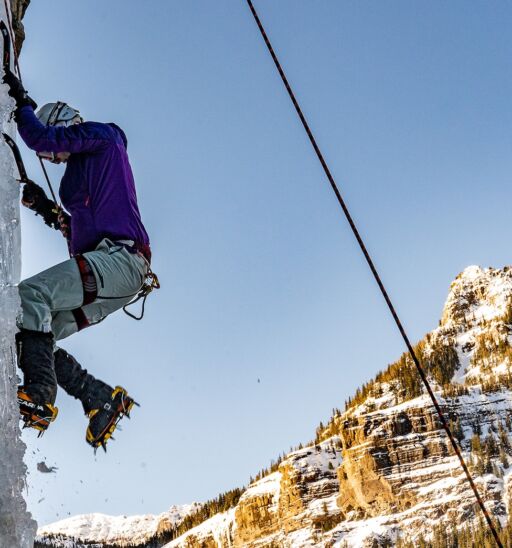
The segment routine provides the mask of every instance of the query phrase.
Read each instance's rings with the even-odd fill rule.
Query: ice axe
[[[34,182],[28,178],[27,174],[21,155],[20,151],[15,141],[6,133],[2,133],[3,136],[7,144],[10,148],[13,154],[19,172],[20,178],[17,180],[21,183],[29,183]],[[51,184],[47,175],[46,170],[44,170],[45,175],[48,185],[51,194],[54,201],[58,206],[59,210],[61,209]]]
[[[32,182],[28,177],[26,171],[19,149],[17,145],[13,139],[6,133],[2,133],[3,136],[7,144],[10,148],[13,154],[20,176],[18,180],[21,183],[25,183]]]

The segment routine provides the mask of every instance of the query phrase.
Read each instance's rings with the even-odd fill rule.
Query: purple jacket
[[[54,127],[42,125],[35,115],[32,107],[26,106],[18,110],[17,119],[19,132],[26,145],[37,152],[71,152],[60,186],[59,192],[62,203],[71,216],[71,253],[76,254],[93,250],[104,237],[113,240],[133,240],[138,248],[149,246],[149,239],[140,217],[134,181],[126,150],[127,142],[124,132],[117,125],[92,122],[87,122],[67,127]]]

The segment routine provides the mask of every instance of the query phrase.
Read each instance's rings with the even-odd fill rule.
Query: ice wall
[[[26,470],[23,460],[26,445],[20,440],[19,414],[16,402],[17,371],[14,343],[15,319],[19,305],[17,286],[20,277],[21,261],[19,216],[19,186],[14,175],[18,176],[10,150],[0,136],[0,547],[32,548],[36,530],[36,524],[27,510],[23,494]],[[14,101],[7,95],[7,86],[0,84],[0,123],[2,131],[15,136],[15,125],[9,121]],[[0,2],[0,18],[7,22],[4,5]]]

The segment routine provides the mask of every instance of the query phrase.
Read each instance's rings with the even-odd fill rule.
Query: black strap
[[[84,312],[82,308],[78,308],[71,311],[73,315],[79,331],[83,330],[91,325]]]

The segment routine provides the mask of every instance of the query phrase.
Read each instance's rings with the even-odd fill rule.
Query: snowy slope
[[[236,524],[235,521],[235,508],[226,512],[220,513],[207,520],[202,524],[192,529],[180,537],[179,540],[166,544],[161,548],[172,548],[185,545],[192,546],[199,546],[203,543],[208,541],[215,546],[230,546]]]
[[[201,505],[195,504],[172,506],[168,511],[158,515],[118,516],[110,516],[98,513],[82,515],[69,518],[41,528],[37,531],[39,536],[48,538],[65,534],[68,539],[78,539],[82,542],[90,544],[103,543],[114,544],[118,546],[122,546],[145,543],[159,534],[178,525],[186,515],[196,510]]]

